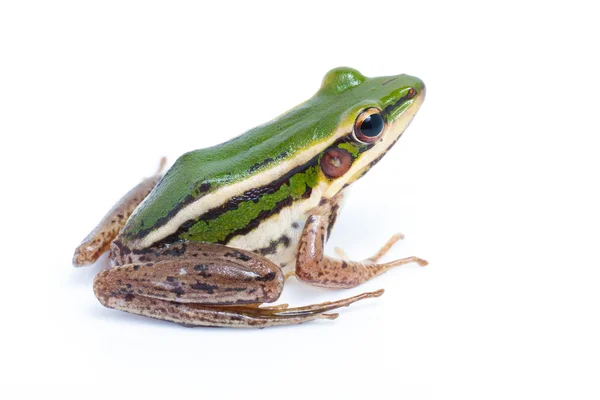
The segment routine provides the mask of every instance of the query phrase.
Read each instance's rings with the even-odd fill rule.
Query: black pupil
[[[364,119],[360,127],[361,132],[364,136],[369,137],[375,137],[379,135],[382,131],[384,127],[384,122],[382,116],[379,114],[372,114]]]

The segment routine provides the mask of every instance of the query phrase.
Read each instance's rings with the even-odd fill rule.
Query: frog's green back
[[[390,84],[383,92],[386,82],[392,82],[395,77],[366,78],[357,71],[349,68],[339,68],[331,71],[325,76],[321,88],[312,98],[277,118],[223,144],[186,153],[179,158],[148,197],[138,208],[123,231],[123,237],[130,239],[138,238],[167,221],[185,206],[222,187],[248,178],[265,170],[276,167],[283,161],[297,158],[298,154],[320,142],[330,140],[332,133],[351,117],[355,111],[370,105],[384,106],[399,96],[395,93],[406,87],[406,81],[396,89]]]

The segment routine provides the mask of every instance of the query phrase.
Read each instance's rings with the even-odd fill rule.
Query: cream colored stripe
[[[180,210],[171,220],[164,225],[152,231],[142,238],[133,243],[131,247],[140,249],[148,247],[154,243],[176,232],[179,227],[185,222],[196,218],[207,211],[225,203],[232,198],[245,192],[250,189],[263,186],[277,179],[299,165],[305,164],[327,148],[340,137],[349,133],[352,128],[350,123],[342,126],[327,140],[313,146],[289,160],[282,162],[274,167],[259,173],[239,182],[228,185],[220,188],[214,192],[208,194]]]

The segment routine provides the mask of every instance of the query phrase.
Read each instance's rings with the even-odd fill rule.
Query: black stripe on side
[[[179,236],[189,230],[196,222],[213,220],[225,213],[237,209],[239,204],[250,201],[256,203],[265,195],[275,193],[283,184],[289,184],[291,178],[298,173],[303,173],[309,168],[317,164],[319,156],[316,156],[307,163],[296,167],[289,171],[284,175],[264,186],[251,189],[238,196],[233,197],[228,201],[220,206],[211,209],[197,217],[187,221],[180,226],[176,232],[168,236],[156,243],[156,245],[172,243],[180,241]],[[235,235],[229,234],[225,240],[217,243],[227,243],[233,236],[247,233],[259,225],[261,221],[273,215],[278,212],[283,208],[292,204],[294,199],[289,197],[279,202],[273,210],[263,210],[258,217],[251,221],[252,229],[247,230],[248,226],[235,232]],[[301,197],[302,199],[309,197],[313,189],[307,186],[307,190]]]

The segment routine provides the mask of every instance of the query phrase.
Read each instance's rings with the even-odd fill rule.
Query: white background
[[[468,399],[553,398],[597,399],[600,395],[599,149],[598,13],[591,2],[393,1],[389,2],[195,2],[2,2],[0,6],[0,119],[2,182],[2,219],[0,381],[7,398],[39,395],[84,398],[162,397],[217,398],[231,397]],[[406,233],[406,240],[391,252],[390,258],[418,255],[430,261],[429,267],[405,266],[353,290],[339,291],[312,288],[290,279],[281,300],[297,305],[336,299],[384,287],[385,296],[344,309],[339,319],[265,330],[190,329],[102,308],[92,293],[92,279],[104,263],[76,271],[70,264],[73,249],[118,198],[155,169],[161,155],[173,162],[184,151],[220,143],[281,113],[313,95],[329,68],[348,64],[369,76],[411,73],[427,83],[428,97],[410,129],[389,155],[356,185],[328,246],[342,246],[354,258],[367,257],[396,231]]]

